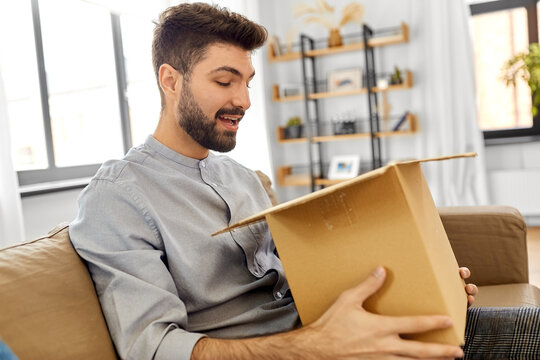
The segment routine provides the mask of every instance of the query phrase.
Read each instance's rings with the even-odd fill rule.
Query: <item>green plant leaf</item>
[[[516,79],[519,77],[523,79],[528,85],[531,91],[532,97],[532,108],[531,110],[534,117],[538,114],[538,109],[540,106],[540,45],[537,43],[533,43],[528,47],[528,52],[518,53],[508,60],[505,63],[502,68],[502,78],[506,83],[507,87],[508,85],[516,86]]]

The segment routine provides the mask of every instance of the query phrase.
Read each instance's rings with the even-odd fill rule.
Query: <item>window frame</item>
[[[54,150],[49,103],[49,94],[45,66],[40,14],[39,5],[39,0],[31,0],[32,22],[33,26],[40,94],[45,141],[48,164],[47,169],[29,170],[23,170],[17,171],[19,183],[19,189],[21,196],[26,196],[83,187],[87,182],[83,181],[74,186],[72,180],[92,177],[102,164],[92,164],[64,167],[57,167],[55,163]],[[122,44],[122,35],[119,15],[110,12],[115,62],[115,67],[119,104],[123,150],[125,154],[132,145],[131,126],[129,115],[129,106],[127,96],[127,79]],[[37,190],[39,184],[43,184],[42,188]]]
[[[529,44],[538,42],[539,38],[538,20],[537,11],[537,6],[540,0],[497,0],[493,1],[478,2],[469,5],[472,16],[523,7],[527,10]],[[514,142],[519,142],[540,141],[540,114],[533,117],[532,127],[528,128],[505,129],[497,130],[486,130],[482,132],[487,145]]]

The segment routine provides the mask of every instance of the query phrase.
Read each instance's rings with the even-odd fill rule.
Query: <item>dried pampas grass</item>
[[[349,3],[343,8],[342,13],[342,18],[339,24],[339,27],[343,26],[351,22],[361,24],[364,13],[364,8],[362,4],[356,3]]]
[[[311,16],[304,19],[304,23],[318,23],[324,26],[329,30],[330,30],[336,27],[334,25],[328,18],[324,17],[319,17]]]
[[[350,3],[345,6],[342,11],[342,15],[340,21],[337,23],[333,17],[335,8],[328,4],[326,0],[316,0],[316,6],[311,6],[307,4],[297,4],[294,8],[294,16],[298,18],[300,17],[304,17],[304,23],[318,23],[324,26],[329,30],[333,29],[337,29],[349,23],[357,23],[361,24],[364,13],[364,8],[362,4],[355,2]]]

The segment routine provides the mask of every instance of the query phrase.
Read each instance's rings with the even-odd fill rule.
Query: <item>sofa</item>
[[[67,224],[61,224],[41,238],[8,247],[0,250],[0,337],[21,360],[34,359],[97,359],[104,360],[117,358],[92,282],[86,267],[72,247],[69,237]],[[472,272],[471,282],[476,283],[480,290],[474,306],[484,307],[515,306],[540,306],[540,290],[529,283],[525,222],[519,212],[511,207],[498,206],[494,207],[448,207],[439,209],[442,221],[459,264],[470,268]]]

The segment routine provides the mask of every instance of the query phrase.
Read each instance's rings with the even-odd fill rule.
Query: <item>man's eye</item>
[[[216,81],[217,84],[221,86],[226,87],[230,85],[230,82],[227,83]]]

